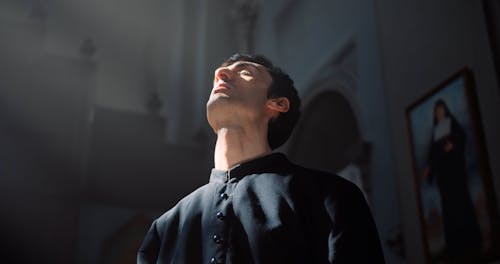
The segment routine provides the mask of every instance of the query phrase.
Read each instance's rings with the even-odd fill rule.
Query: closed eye
[[[251,72],[247,70],[242,70],[241,69],[240,74],[247,75],[251,75]]]

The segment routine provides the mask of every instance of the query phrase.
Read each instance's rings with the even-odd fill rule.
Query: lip
[[[213,92],[214,94],[219,92],[223,92],[221,91],[232,89],[232,87],[228,84],[223,82],[218,84],[217,84],[214,89]]]
[[[227,88],[221,87],[222,88],[218,88],[213,91],[213,94],[215,94],[223,92],[229,90]]]

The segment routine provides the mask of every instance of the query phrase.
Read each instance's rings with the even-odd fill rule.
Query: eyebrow
[[[254,63],[243,61],[239,61],[232,64],[233,65],[238,68],[245,67],[251,67],[255,69],[259,72],[263,71],[262,70],[261,67],[256,66],[256,64],[256,63]],[[257,65],[261,65],[259,64],[257,64]],[[230,66],[229,64],[228,66]]]

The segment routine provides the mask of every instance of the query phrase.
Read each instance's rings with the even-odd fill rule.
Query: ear
[[[268,108],[268,109],[282,113],[288,112],[288,111],[290,107],[290,103],[287,97],[279,97],[277,98],[272,98],[268,99],[266,105]]]

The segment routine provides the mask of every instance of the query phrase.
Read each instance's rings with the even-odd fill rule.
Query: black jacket
[[[385,263],[377,231],[372,216],[361,191],[353,184],[334,174],[304,168],[289,162],[285,155],[278,152],[243,163],[226,171],[213,169],[208,183],[185,197],[175,206],[153,222],[138,253],[137,262],[141,264],[166,263],[361,263]]]

